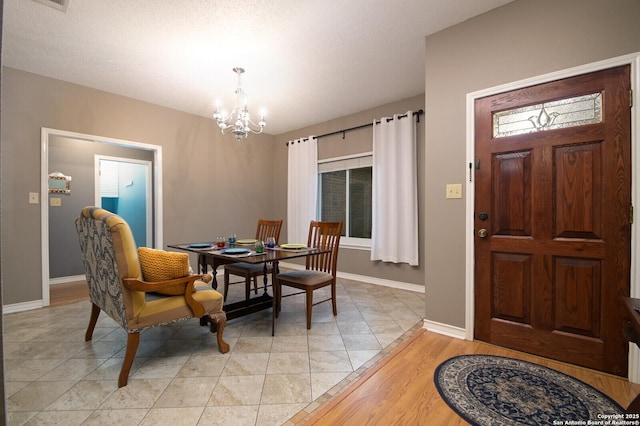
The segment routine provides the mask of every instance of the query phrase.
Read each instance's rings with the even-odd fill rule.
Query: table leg
[[[199,273],[204,274],[206,274],[207,268],[206,256],[205,256],[202,254],[198,254],[198,265]]]
[[[215,265],[213,266],[212,275],[213,276],[212,283],[212,288],[217,290],[218,286],[217,279],[217,265]]]
[[[199,254],[198,257],[198,265],[199,273],[204,274],[206,274],[208,269],[207,256],[203,254]],[[214,261],[214,263],[212,277],[212,288],[217,290],[217,281],[216,277],[217,271],[216,272],[217,266]]]
[[[198,254],[198,268],[201,274],[207,274],[208,269],[207,256],[204,254]],[[212,266],[213,267],[212,278],[212,285],[211,283],[213,289],[217,289],[217,281],[216,277],[217,273],[217,265],[214,259]]]
[[[276,281],[275,281],[278,268],[278,260],[273,261],[272,268],[272,294],[273,292],[272,301],[272,337],[275,333],[275,321],[277,305],[277,298],[278,300]],[[265,285],[265,292],[266,290],[266,283]],[[265,268],[266,270],[266,265]]]
[[[214,257],[211,264],[212,268],[212,288],[216,290],[217,290],[218,286],[217,279],[217,268],[220,264],[219,261],[218,263]],[[202,258],[202,264],[203,272],[201,273],[206,273],[208,266],[207,260],[207,256],[203,255],[200,255],[199,260],[200,263],[200,258]]]
[[[264,292],[265,296],[267,294],[268,278],[268,271],[267,262],[264,262],[263,265],[263,276]]]

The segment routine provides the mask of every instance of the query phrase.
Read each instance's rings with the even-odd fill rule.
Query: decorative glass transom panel
[[[602,122],[602,93],[595,93],[586,95],[517,108],[499,112],[493,114],[493,137],[498,138],[539,131],[570,127]]]

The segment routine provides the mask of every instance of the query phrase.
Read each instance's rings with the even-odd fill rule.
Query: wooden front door
[[[629,295],[631,219],[630,67],[624,66],[525,88],[480,99],[475,104],[475,315],[475,339],[627,377],[628,347],[622,333],[624,324],[620,298]]]

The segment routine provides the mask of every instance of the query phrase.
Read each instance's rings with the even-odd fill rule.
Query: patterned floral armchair
[[[156,282],[144,281],[137,248],[128,224],[120,217],[106,210],[96,207],[85,207],[75,222],[79,237],[85,272],[92,304],[92,312],[84,340],[90,342],[100,311],[103,311],[126,330],[128,334],[126,352],[118,382],[119,387],[126,386],[130,370],[136,354],[140,339],[140,332],[145,329],[186,319],[198,317],[202,326],[209,324],[212,332],[217,332],[217,341],[220,352],[225,353],[229,351],[229,345],[221,338],[226,324],[226,313],[222,310],[223,300],[222,295],[209,287],[196,287],[197,284],[205,284],[201,280],[204,275],[189,275],[169,280]],[[177,287],[179,295],[148,298],[146,293],[167,290],[174,293]]]

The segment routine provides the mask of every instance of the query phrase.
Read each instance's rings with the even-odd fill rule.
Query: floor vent
[[[66,12],[66,10],[70,1],[71,0],[33,0],[44,5],[46,5],[53,8],[63,12]]]

